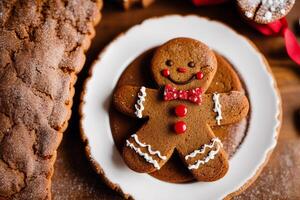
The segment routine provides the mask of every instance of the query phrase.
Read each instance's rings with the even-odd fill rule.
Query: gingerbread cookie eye
[[[174,64],[172,60],[170,60],[170,59],[166,61],[165,64],[170,67]]]
[[[188,64],[188,67],[193,68],[197,65],[192,61],[191,60]]]

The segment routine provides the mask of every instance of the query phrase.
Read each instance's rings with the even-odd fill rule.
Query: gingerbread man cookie
[[[228,93],[223,93],[205,94],[215,74],[217,67],[217,63],[214,53],[204,44],[196,40],[187,38],[177,38],[169,41],[157,49],[153,57],[151,65],[152,76],[157,84],[159,89],[152,89],[127,85],[116,88],[113,100],[114,104],[118,110],[133,117],[144,118],[145,122],[141,128],[134,133],[126,140],[123,151],[123,157],[127,165],[136,172],[149,173],[160,169],[168,160],[175,151],[179,154],[183,162],[198,181],[213,181],[222,178],[226,173],[229,167],[226,153],[222,147],[222,143],[219,139],[215,137],[210,127],[229,124],[237,122],[244,118],[247,114],[249,109],[249,103],[244,93],[235,91]]]

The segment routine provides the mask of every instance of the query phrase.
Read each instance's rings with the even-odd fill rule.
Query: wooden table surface
[[[240,17],[233,3],[229,3],[217,6],[196,8],[191,5],[189,1],[181,0],[161,0],[146,9],[135,9],[127,12],[123,12],[119,8],[112,5],[105,5],[103,11],[103,18],[101,22],[97,27],[97,34],[90,49],[87,53],[87,61],[84,69],[80,75],[76,87],[76,93],[74,101],[73,112],[69,127],[66,133],[59,149],[52,186],[53,199],[121,199],[121,197],[106,186],[92,169],[84,154],[84,144],[80,141],[78,108],[80,92],[82,91],[82,85],[88,74],[88,71],[93,61],[105,46],[120,33],[150,17],[171,14],[194,14],[221,21],[247,37],[255,43],[260,51],[265,55],[272,69],[279,87],[282,98],[283,105],[283,122],[279,138],[278,144],[267,165],[254,184],[235,199],[300,199],[300,68],[290,60],[287,56],[282,38],[278,37],[272,37],[266,38],[247,25]],[[291,12],[288,16],[288,21],[295,32],[296,27],[300,33],[300,25],[294,26],[300,18],[300,2],[298,1]]]

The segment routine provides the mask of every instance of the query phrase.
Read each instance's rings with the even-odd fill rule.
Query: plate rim
[[[270,65],[264,55],[259,50],[257,46],[249,39],[245,36],[239,33],[231,27],[226,24],[222,22],[217,20],[213,20],[207,17],[200,16],[196,14],[189,14],[185,15],[177,14],[168,14],[160,16],[156,16],[145,19],[140,23],[134,25],[130,27],[126,30],[120,33],[113,39],[100,51],[98,55],[92,63],[87,76],[83,83],[83,87],[80,96],[79,106],[78,110],[79,116],[79,127],[80,135],[81,139],[84,144],[85,153],[87,158],[95,172],[99,175],[102,180],[108,186],[113,190],[117,192],[126,199],[130,198],[134,199],[131,195],[125,192],[119,184],[114,183],[106,177],[105,172],[102,168],[100,164],[93,157],[91,153],[91,148],[89,144],[89,141],[84,131],[83,125],[83,121],[85,117],[83,110],[85,103],[84,99],[86,94],[87,88],[88,83],[92,77],[96,64],[101,60],[103,56],[106,52],[116,41],[122,37],[126,36],[127,33],[133,29],[138,28],[144,24],[154,20],[159,20],[163,18],[168,18],[177,17],[184,18],[193,17],[212,22],[222,25],[229,29],[237,35],[245,40],[252,46],[262,59],[264,63],[269,76],[270,76],[272,84],[271,84],[274,89],[277,100],[277,106],[276,121],[277,121],[275,129],[274,142],[273,146],[268,149],[265,154],[265,158],[264,162],[260,164],[253,176],[248,179],[245,183],[234,191],[226,195],[223,199],[230,199],[240,194],[250,186],[258,177],[270,159],[271,155],[277,144],[280,131],[282,124],[282,102],[280,92],[275,78],[272,72]]]

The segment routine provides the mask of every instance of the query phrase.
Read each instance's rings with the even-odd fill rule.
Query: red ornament
[[[187,127],[185,123],[186,122],[181,121],[177,121],[179,122],[176,122],[174,126],[174,130],[176,133],[177,134],[182,134],[186,131]]]
[[[177,71],[181,73],[184,73],[188,70],[186,68],[180,67],[176,69],[178,70]]]
[[[204,75],[202,72],[198,72],[196,75],[196,78],[199,80],[203,79]]]
[[[169,69],[163,69],[161,72],[164,77],[168,77],[170,74],[170,73]]]
[[[183,104],[178,105],[175,109],[175,112],[176,116],[181,117],[185,117],[187,113],[187,111],[188,111],[186,106]]]

